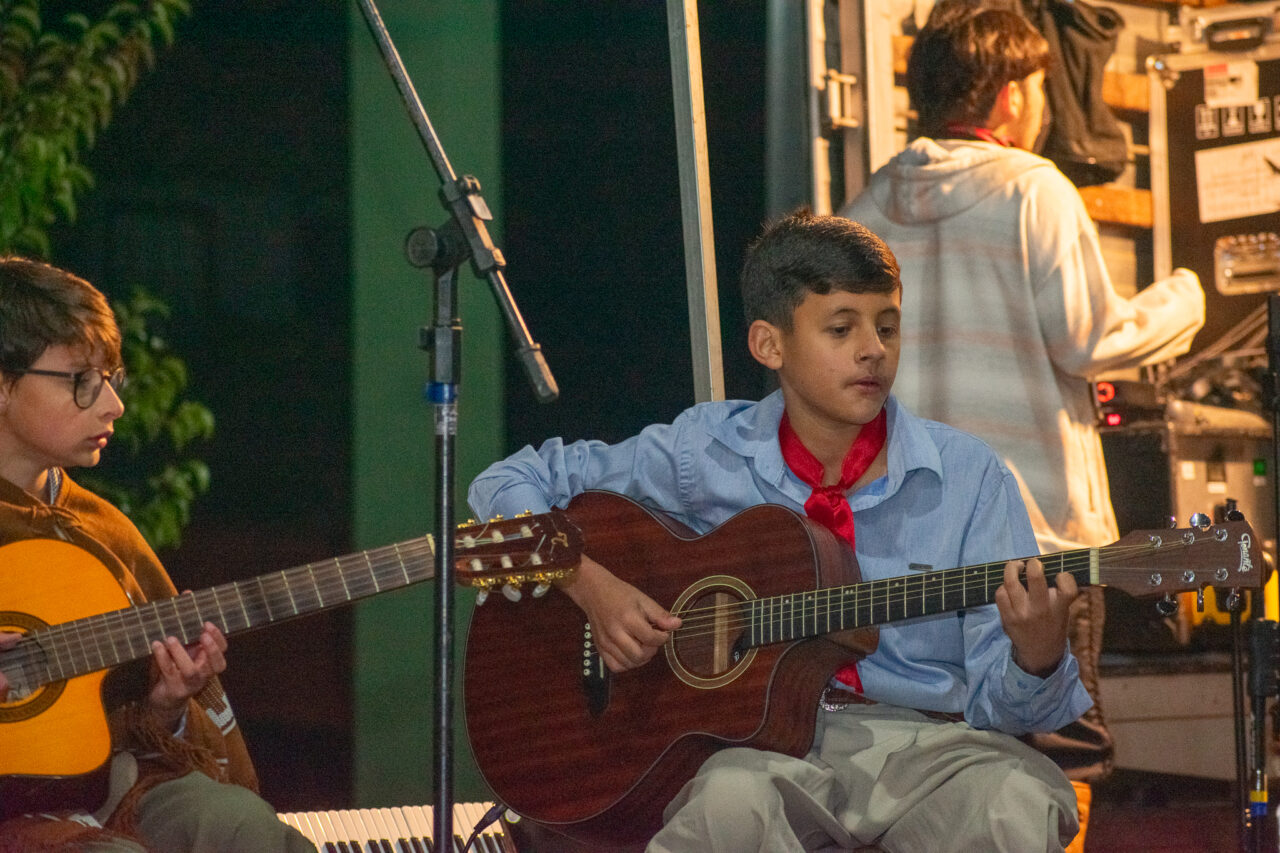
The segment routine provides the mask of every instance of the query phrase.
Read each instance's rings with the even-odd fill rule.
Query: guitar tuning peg
[[[1198,613],[1204,613],[1204,593],[1205,591],[1203,585],[1196,591],[1196,608]]]
[[[505,598],[512,602],[518,602],[522,597],[522,593],[517,587],[509,583],[503,585],[502,592]]]
[[[476,605],[478,606],[483,605],[489,596],[489,590],[481,588],[478,592],[476,598]]]
[[[1244,515],[1238,508],[1238,503],[1236,499],[1232,498],[1226,498],[1225,503],[1224,519],[1227,521],[1240,521],[1244,520]]]
[[[1201,513],[1194,513],[1190,518],[1190,526],[1195,528],[1206,529],[1211,525],[1211,520],[1208,515]]]
[[[1240,610],[1242,600],[1239,588],[1231,588],[1225,597],[1224,608],[1228,613]]]
[[[540,598],[546,594],[551,588],[551,584],[546,582],[539,582],[534,588],[531,595],[535,598]]]
[[[1169,529],[1176,529],[1178,526],[1177,520],[1175,516],[1167,516],[1167,525]]]
[[[1178,603],[1175,597],[1171,594],[1167,594],[1157,601],[1155,606],[1159,614],[1163,617],[1168,617],[1173,615],[1178,609]]]
[[[456,525],[457,529],[464,529],[468,527],[472,526],[476,524],[475,518],[469,518],[465,521],[461,522]]]

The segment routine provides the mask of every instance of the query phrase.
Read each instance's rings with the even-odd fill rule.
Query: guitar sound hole
[[[731,670],[738,662],[742,649],[741,641],[748,624],[742,599],[734,592],[713,589],[700,592],[679,614],[684,621],[682,628],[677,632],[673,643],[676,657],[685,670],[700,678],[713,679]]]
[[[65,680],[51,681],[43,649],[28,638],[23,648],[16,647],[8,652],[8,656],[21,656],[26,659],[22,665],[10,668],[6,657],[5,673],[11,687],[7,701],[0,705],[0,723],[12,723],[34,718],[48,709],[60,698],[67,685]],[[29,614],[10,611],[0,611],[0,631],[29,634],[48,627],[47,623]]]

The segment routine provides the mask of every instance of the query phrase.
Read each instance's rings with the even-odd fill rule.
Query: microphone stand
[[[1248,792],[1248,806],[1241,809],[1243,825],[1242,849],[1254,853],[1275,848],[1274,830],[1274,823],[1268,814],[1269,800],[1266,774],[1267,750],[1266,731],[1267,701],[1280,694],[1280,674],[1276,657],[1280,642],[1277,638],[1277,623],[1265,619],[1265,584],[1251,595],[1252,615],[1248,639],[1249,651],[1249,693],[1252,701],[1251,762],[1242,754],[1241,726],[1244,715],[1237,709],[1238,780],[1240,789],[1237,799],[1238,808],[1243,805],[1246,788]],[[1263,394],[1272,418],[1272,451],[1273,469],[1280,456],[1280,296],[1270,294],[1267,301],[1268,331],[1265,346],[1268,364]],[[1232,622],[1237,657],[1241,643],[1239,614],[1233,611]],[[1275,530],[1280,532],[1280,490],[1272,507]],[[1244,776],[1247,763],[1252,763],[1252,779]],[[1270,476],[1277,477],[1274,469]]]
[[[1253,774],[1247,817],[1246,849],[1252,853],[1275,849],[1273,844],[1268,844],[1265,834],[1269,825],[1266,771],[1266,728],[1267,702],[1280,691],[1276,668],[1277,637],[1276,633],[1277,623],[1264,619],[1253,619],[1250,625],[1249,642],[1250,658],[1249,691],[1252,702],[1252,752]]]
[[[472,176],[457,177],[417,95],[373,0],[359,0],[360,7],[441,181],[440,200],[451,216],[440,228],[417,228],[406,239],[406,255],[413,266],[431,268],[435,277],[435,325],[419,330],[419,347],[431,353],[432,372],[425,394],[433,407],[437,469],[435,570],[436,580],[435,708],[434,733],[435,761],[434,850],[453,850],[453,767],[452,756],[454,653],[454,532],[455,444],[457,421],[457,391],[461,368],[462,339],[457,296],[457,268],[469,258],[477,278],[487,278],[517,345],[517,351],[540,403],[556,400],[559,391],[538,345],[533,341],[503,277],[504,259],[489,237],[485,223],[493,218],[480,192],[480,183]]]

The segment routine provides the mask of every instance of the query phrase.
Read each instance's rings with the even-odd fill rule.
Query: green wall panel
[[[430,367],[427,354],[417,348],[418,329],[432,322],[433,282],[429,273],[409,267],[402,254],[405,235],[416,226],[442,224],[446,215],[438,200],[438,178],[357,4],[352,4],[350,59],[353,301],[354,531],[357,547],[367,548],[432,532],[435,477],[432,411],[421,395]],[[388,594],[359,605],[355,622],[355,795],[358,805],[395,805],[433,802],[433,697],[434,589],[429,584]],[[479,178],[486,201],[500,220],[499,79],[498,7],[488,0],[381,0],[380,12],[455,171]],[[466,519],[465,487],[477,472],[500,455],[502,446],[502,361],[509,342],[487,283],[476,279],[467,266],[459,277],[464,346],[457,443],[458,519]],[[485,794],[467,749],[460,700],[455,710],[455,800],[475,800]],[[472,595],[462,591],[457,598],[456,667],[460,673]],[[495,242],[501,247],[500,230],[494,225]]]

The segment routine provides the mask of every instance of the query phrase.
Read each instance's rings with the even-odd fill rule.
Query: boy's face
[[[74,379],[25,373],[10,382],[0,382],[0,475],[25,488],[50,467],[94,466],[113,431],[113,422],[123,413],[124,408],[115,390],[105,381],[97,399],[85,410],[76,405],[73,395]],[[82,349],[56,344],[47,348],[32,365],[31,369],[77,373],[88,368],[108,368]]]
[[[870,422],[882,409],[896,375],[900,352],[900,289],[887,293],[853,293],[838,291],[824,295],[810,293],[794,312],[791,330],[783,330],[762,321],[753,324],[751,347],[756,359],[777,372],[792,423],[803,420],[837,430]]]

